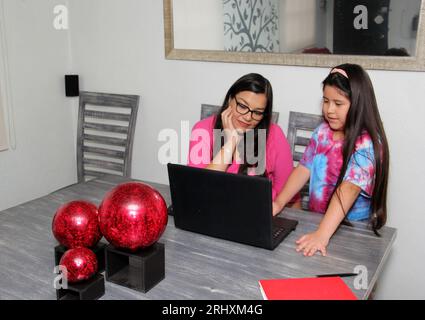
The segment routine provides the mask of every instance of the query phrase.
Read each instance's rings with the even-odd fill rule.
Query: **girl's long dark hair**
[[[264,116],[262,119],[254,129],[254,156],[258,157],[259,152],[258,139],[258,129],[266,129],[266,137],[268,137],[269,129],[272,115],[273,97],[272,87],[269,81],[260,74],[251,73],[241,77],[230,87],[225,97],[220,111],[216,119],[214,129],[224,130],[221,117],[222,112],[226,110],[229,106],[229,101],[239,93],[245,91],[249,91],[258,94],[265,94],[267,100],[267,104],[264,112]],[[243,155],[243,164],[240,165],[239,170],[239,174],[247,174],[248,168],[256,165],[248,164],[246,152],[248,148],[244,148],[245,151]],[[223,141],[215,141],[215,143],[221,143],[221,147],[223,145]],[[246,134],[244,134],[244,142],[246,142]],[[214,156],[211,152],[211,160]],[[266,155],[260,154],[261,158]],[[213,150],[217,150],[214,147]]]
[[[343,64],[334,68],[345,70],[348,76],[348,80],[343,74],[337,72],[329,74],[327,78],[323,81],[323,89],[327,86],[332,86],[337,88],[350,99],[351,105],[348,112],[344,130],[345,137],[343,147],[343,163],[334,192],[339,198],[338,189],[342,182],[348,166],[351,156],[356,152],[355,148],[357,138],[361,136],[364,131],[368,133],[373,143],[374,154],[375,178],[373,191],[371,197],[371,215],[370,220],[374,233],[379,235],[377,231],[386,224],[387,216],[387,191],[389,168],[389,149],[387,140],[383,125],[379,112],[372,83],[368,75],[361,66],[352,64]]]

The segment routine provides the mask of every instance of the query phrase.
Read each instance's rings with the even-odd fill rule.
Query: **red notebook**
[[[357,300],[357,298],[351,290],[340,277],[322,277],[320,278],[306,278],[274,279],[260,280],[259,283],[261,292],[265,300]]]

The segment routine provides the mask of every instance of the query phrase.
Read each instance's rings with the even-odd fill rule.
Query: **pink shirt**
[[[272,181],[272,196],[274,200],[281,190],[286,182],[293,169],[293,162],[290,147],[282,130],[278,125],[271,123],[266,145],[266,169],[268,178]],[[196,123],[193,128],[190,140],[188,165],[192,167],[203,168],[207,167],[211,160],[211,151],[213,147],[213,132],[215,121],[215,116],[211,116]],[[226,172],[238,174],[240,164],[233,160],[232,164],[227,168]],[[191,158],[195,152],[197,161]],[[201,157],[202,161],[198,161]]]

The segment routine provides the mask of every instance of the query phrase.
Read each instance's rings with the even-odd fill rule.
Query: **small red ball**
[[[151,187],[145,184],[136,182],[129,182],[117,186],[107,193],[102,202],[99,208],[99,219],[101,232],[112,245],[118,248],[128,249],[134,251],[151,246],[160,238],[166,227],[168,219],[167,208],[166,203],[160,193]]]
[[[97,207],[92,203],[85,201],[73,201],[60,206],[56,212],[52,222],[52,230],[54,235],[58,242],[68,248],[85,247],[93,247],[98,243],[102,236],[99,226]]]
[[[98,270],[98,263],[96,255],[89,249],[81,247],[79,248],[71,249],[65,252],[60,260],[60,265],[64,267],[66,271],[64,276],[69,283],[74,283],[79,282],[90,279]]]

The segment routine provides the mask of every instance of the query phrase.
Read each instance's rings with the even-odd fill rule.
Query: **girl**
[[[289,145],[284,134],[279,126],[271,122],[273,98],[272,88],[268,80],[258,74],[247,74],[235,82],[230,88],[227,93],[218,116],[212,116],[198,122],[193,128],[190,141],[188,165],[196,167],[241,174],[256,175],[262,175],[271,179],[274,199],[288,178],[293,168],[292,156]]]
[[[325,214],[316,232],[302,236],[296,243],[298,252],[302,251],[307,256],[313,256],[318,250],[325,256],[327,246],[331,237],[345,218],[349,220],[369,220],[375,233],[385,224],[387,216],[386,201],[389,164],[389,151],[385,133],[379,113],[372,84],[367,74],[359,65],[345,64],[335,67],[323,82],[323,114],[325,121],[315,131],[299,165],[293,172],[273,204],[273,215],[278,214],[284,206],[304,185],[310,178],[310,210]]]

